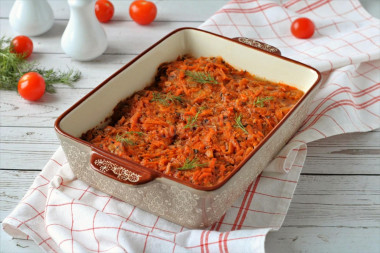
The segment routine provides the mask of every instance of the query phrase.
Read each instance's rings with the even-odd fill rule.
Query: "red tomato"
[[[314,35],[315,28],[314,24],[310,19],[303,17],[304,18],[299,18],[292,22],[291,29],[292,34],[295,36],[295,37],[304,39],[312,37],[313,33]]]
[[[157,11],[156,5],[152,2],[144,0],[135,0],[137,1],[132,2],[129,9],[129,13],[131,18],[137,23],[141,25],[147,25],[154,21],[155,17],[156,17]]]
[[[95,5],[95,13],[97,18],[100,22],[105,23],[109,21],[113,17],[114,13],[114,7],[112,3],[110,1],[106,0],[98,0]]]
[[[13,53],[15,53],[21,56],[26,59],[27,58],[32,54],[33,48],[33,44],[32,40],[29,37],[21,35],[19,36],[17,36],[11,41],[10,50]]]
[[[35,72],[28,72],[21,77],[18,82],[18,91],[21,96],[26,100],[35,101],[41,98],[45,91],[46,84],[44,79],[39,73]]]

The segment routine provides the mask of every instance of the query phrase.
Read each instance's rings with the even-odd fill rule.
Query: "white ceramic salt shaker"
[[[36,36],[44,33],[48,31],[52,26],[54,22],[54,17],[52,9],[48,2],[45,0],[16,0],[14,3],[10,12],[9,19],[10,25],[15,32],[19,34],[30,36]]]
[[[64,52],[75,60],[84,61],[89,61],[101,55],[107,49],[107,39],[106,34],[103,28],[100,24],[95,15],[95,0],[67,0],[70,7],[70,17],[69,22],[61,38],[61,46]]]

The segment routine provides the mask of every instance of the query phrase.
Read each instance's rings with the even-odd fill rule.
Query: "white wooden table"
[[[113,1],[115,6],[115,15],[113,21],[104,25],[108,37],[109,45],[106,53],[92,62],[75,62],[65,55],[60,48],[60,39],[69,18],[69,10],[66,0],[50,1],[55,15],[55,22],[53,28],[42,36],[33,38],[35,49],[31,59],[39,61],[41,65],[63,69],[67,66],[78,69],[83,73],[82,79],[75,84],[75,89],[59,85],[56,94],[46,94],[37,104],[24,101],[16,92],[0,90],[0,223],[23,196],[35,177],[59,146],[53,127],[55,119],[66,109],[127,62],[170,31],[183,26],[197,27],[223,5],[227,0],[157,0],[158,14],[156,21],[150,26],[142,27],[131,21],[128,14],[128,8],[131,1]],[[341,135],[310,143],[305,166],[283,226],[279,231],[270,233],[266,241],[267,252],[380,252],[380,130],[371,132]],[[1,243],[0,252],[42,252],[32,241],[13,240],[0,229]],[[15,35],[9,26],[8,15],[14,1],[0,0],[0,33],[11,37]],[[376,0],[362,0],[369,11],[375,14],[380,10],[380,3]]]

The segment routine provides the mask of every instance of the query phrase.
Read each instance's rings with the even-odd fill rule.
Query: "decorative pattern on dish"
[[[71,143],[65,141],[61,141],[62,147],[64,151],[70,165],[70,166],[74,172],[77,171],[82,170],[88,165],[88,161],[90,156],[87,152],[85,152],[78,148],[76,144],[72,145]]]
[[[236,37],[238,38],[233,38],[240,42],[251,46],[257,48],[261,49],[274,54],[281,55],[281,54],[280,50],[275,47],[265,43],[248,38],[244,37]]]
[[[138,175],[138,174],[126,169],[123,167],[104,159],[98,159],[94,161],[94,164],[98,166],[99,170],[105,173],[111,171],[116,175],[118,179],[125,181],[128,181],[133,183],[138,182],[141,176],[142,175]]]

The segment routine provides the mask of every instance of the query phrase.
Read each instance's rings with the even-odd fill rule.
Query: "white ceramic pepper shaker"
[[[48,2],[45,0],[16,0],[14,3],[10,12],[9,19],[10,25],[15,32],[23,35],[32,36],[36,36],[44,33],[48,31],[52,26],[54,22],[54,17],[52,9]]]
[[[64,52],[75,60],[84,61],[89,61],[101,55],[107,49],[107,39],[106,34],[103,28],[100,24],[95,15],[95,0],[67,0],[70,7],[70,19],[61,39],[61,46]]]

